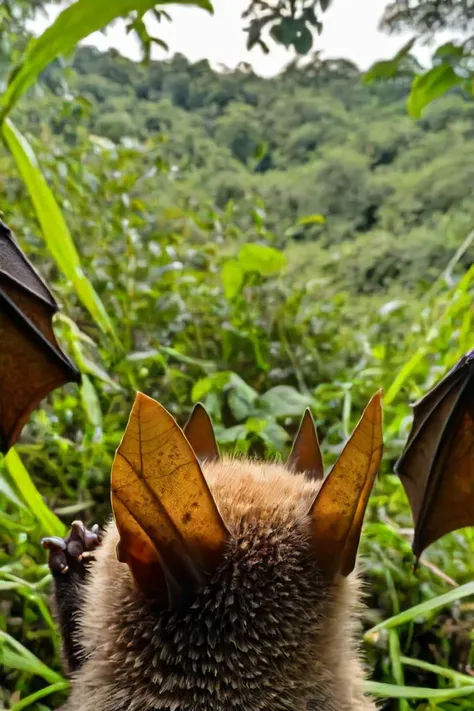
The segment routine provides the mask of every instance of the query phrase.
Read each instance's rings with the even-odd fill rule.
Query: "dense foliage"
[[[205,62],[191,64],[181,55],[163,63],[135,64],[118,55],[81,47],[71,60],[52,63],[12,116],[28,139],[71,231],[85,270],[112,324],[108,335],[85,309],[75,281],[58,268],[61,256],[46,251],[37,214],[10,152],[0,153],[3,215],[64,305],[56,330],[85,376],[82,387],[70,386],[54,394],[32,418],[15,453],[0,465],[0,649],[3,653],[3,701],[20,711],[25,696],[33,709],[56,708],[66,689],[59,671],[58,638],[47,604],[49,577],[39,537],[62,530],[74,518],[103,522],[110,512],[108,482],[113,453],[123,431],[136,388],[158,399],[184,423],[193,401],[202,400],[213,415],[221,448],[284,457],[305,405],[312,407],[329,468],[372,391],[385,387],[385,466],[372,498],[363,545],[369,598],[363,620],[366,630],[400,612],[473,580],[474,538],[471,530],[451,535],[430,548],[416,574],[411,568],[411,522],[403,490],[391,470],[410,426],[409,402],[426,390],[472,344],[474,135],[472,129],[474,104],[454,91],[430,109],[418,124],[408,118],[404,107],[410,83],[400,78],[384,85],[363,86],[357,68],[345,61],[322,62],[317,55],[304,69],[293,63],[277,79],[261,80],[244,64],[235,72],[214,73]],[[443,711],[472,707],[472,701],[452,687],[470,684],[472,605],[461,600],[430,612],[426,608],[366,636],[366,653],[374,681],[433,688]],[[425,708],[426,698],[387,701],[387,708]],[[28,472],[49,508],[36,498]]]

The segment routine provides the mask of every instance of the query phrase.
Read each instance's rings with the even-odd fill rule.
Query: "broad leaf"
[[[237,260],[233,259],[225,262],[221,271],[221,276],[223,283],[225,296],[230,301],[234,299],[239,293],[243,283],[244,273],[241,266]]]
[[[280,272],[286,265],[286,257],[282,252],[266,245],[254,244],[245,244],[239,252],[238,259],[240,264],[244,271],[249,272],[257,272],[263,276],[271,276]]]
[[[283,385],[279,385],[269,390],[261,397],[260,402],[264,409],[275,417],[294,416],[301,416],[306,408],[314,406],[314,400],[308,395],[304,395],[300,393],[291,386]]]
[[[392,59],[379,61],[373,64],[364,75],[363,79],[366,84],[370,84],[377,80],[386,80],[396,77],[400,72],[402,61],[408,56],[418,37],[413,37],[400,49]]]
[[[415,78],[412,84],[410,94],[407,103],[408,110],[410,115],[415,118],[420,118],[423,110],[429,103],[445,94],[450,89],[459,84],[463,81],[462,77],[457,74],[450,64],[444,63],[433,68],[424,74]]]

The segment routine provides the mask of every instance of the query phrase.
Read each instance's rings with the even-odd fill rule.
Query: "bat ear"
[[[220,455],[211,420],[205,408],[201,403],[197,403],[184,428],[184,432],[196,455],[200,461],[215,461],[219,459]]]
[[[229,535],[202,472],[194,451],[173,417],[158,402],[138,392],[121,445],[117,450],[112,469],[112,507],[120,538],[117,552],[119,560],[128,564],[139,588],[163,602],[167,600],[170,606],[176,606],[186,594],[204,581],[206,573],[213,571],[220,560]]]
[[[297,434],[294,441],[293,447],[287,462],[287,467],[298,473],[306,473],[309,479],[318,481],[323,479],[324,473],[323,461],[316,430],[309,407],[304,414]]]
[[[381,392],[379,391],[372,397],[352,435],[343,450],[333,468],[323,483],[310,511],[312,533],[314,549],[318,563],[326,573],[332,575],[339,573],[347,577],[354,568],[364,515],[368,501],[380,463],[383,450]]]

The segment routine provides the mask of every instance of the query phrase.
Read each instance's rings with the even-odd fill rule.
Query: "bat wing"
[[[414,405],[414,418],[411,432],[404,450],[395,467],[407,494],[415,523],[415,533],[413,551],[418,558],[424,549],[440,537],[452,531],[474,524],[474,350],[462,357],[454,368],[423,398]]]
[[[58,345],[52,327],[52,319],[58,308],[57,303],[44,282],[31,265],[14,240],[9,229],[0,220],[0,452],[5,453],[17,440],[25,423],[32,411],[49,392],[68,382],[80,382],[80,374]]]

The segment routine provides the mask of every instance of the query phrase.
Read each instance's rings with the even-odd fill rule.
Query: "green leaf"
[[[301,394],[297,390],[290,386],[284,385],[279,385],[267,391],[260,399],[260,404],[266,412],[272,413],[273,417],[296,416],[302,416],[305,409],[314,405],[313,399],[310,396]]]
[[[0,580],[0,592],[2,591],[20,589],[18,588],[25,587],[19,582],[17,582],[5,580]]]
[[[7,529],[9,531],[13,530],[17,531],[26,532],[31,532],[34,528],[33,522],[27,524],[22,522],[18,522],[14,517],[6,514],[0,511],[0,525]],[[22,504],[22,507],[28,508]]]
[[[222,391],[229,381],[231,376],[231,372],[223,371],[201,379],[196,382],[192,390],[191,397],[193,402],[198,402],[207,395],[210,391]]]
[[[258,434],[262,432],[266,428],[268,424],[268,420],[252,417],[245,422],[245,426],[248,431],[252,433]]]
[[[231,390],[228,397],[228,405],[234,417],[237,421],[241,421],[249,416],[253,409],[253,400],[248,398],[245,392],[241,389],[236,388]]]
[[[234,299],[240,291],[243,283],[244,273],[240,264],[236,259],[225,261],[221,271],[221,277],[223,282],[225,297],[230,301]]]
[[[47,687],[45,687],[25,697],[10,707],[10,711],[20,711],[34,703],[40,699],[50,695],[61,691],[65,691],[69,689],[69,681],[61,681]]]
[[[400,49],[392,59],[379,61],[372,65],[363,76],[363,80],[366,84],[370,84],[377,80],[385,80],[396,77],[399,73],[401,63],[410,52],[418,37],[413,37]]]
[[[287,47],[291,46],[296,36],[297,28],[295,21],[290,18],[284,18],[277,24],[273,25],[270,31],[270,34],[275,41]]]
[[[36,156],[30,144],[9,119],[2,124],[2,135],[16,163],[18,169],[32,200],[38,220],[41,226],[45,241],[60,270],[73,284],[80,300],[103,331],[111,333],[119,344],[115,336],[113,326],[103,305],[92,285],[83,272],[78,254],[63,215],[39,167]]]
[[[97,429],[102,429],[102,413],[98,396],[96,391],[91,381],[87,375],[82,375],[81,394],[81,398],[84,410],[91,425]]]
[[[400,661],[403,665],[415,667],[436,675],[449,679],[455,684],[465,686],[472,686],[474,681],[473,677],[454,670],[450,668],[437,665],[422,660],[405,657],[404,655],[400,656]]]
[[[4,631],[0,630],[0,646],[2,663],[6,668],[18,669],[43,678],[51,683],[64,682],[64,678],[59,674],[45,665],[31,652],[19,642]]]
[[[32,675],[40,676],[47,681],[56,681],[56,674],[48,667],[42,663],[37,658],[18,654],[7,647],[2,649],[2,665],[7,669],[14,669]]]
[[[228,444],[236,443],[246,439],[248,432],[244,425],[237,425],[230,428],[220,431],[217,438],[219,443]]]
[[[238,256],[239,263],[245,272],[257,272],[263,276],[271,276],[280,272],[286,265],[286,258],[284,254],[278,250],[268,246],[257,244],[246,244],[240,250]]]
[[[160,351],[177,360],[180,362],[199,367],[206,371],[211,370],[215,368],[215,364],[211,361],[204,360],[189,356],[173,348],[169,347],[161,346]]]
[[[445,94],[448,90],[461,83],[463,80],[454,70],[451,65],[447,63],[442,64],[434,67],[424,74],[416,77],[413,81],[407,103],[408,111],[411,116],[415,118],[420,118],[423,110],[429,103]]]
[[[465,50],[464,45],[457,45],[452,42],[447,42],[436,49],[434,56],[441,58],[445,58],[460,59],[465,56]]]
[[[313,45],[313,36],[311,30],[306,26],[302,26],[293,42],[295,49],[300,55],[304,55],[308,54],[311,49]]]
[[[375,640],[381,630],[393,628],[409,622],[414,619],[425,616],[432,611],[446,606],[462,598],[474,595],[474,582],[470,582],[446,593],[426,601],[387,619],[367,631],[363,637],[367,640]]]
[[[154,0],[113,0],[113,2],[98,2],[98,0],[78,0],[73,4],[64,10],[41,36],[30,41],[20,62],[13,70],[10,82],[3,96],[2,103],[2,118],[8,114],[19,99],[36,80],[39,74],[56,58],[60,55],[69,53],[80,41],[92,33],[104,28],[116,18],[125,17],[135,11],[140,16],[160,4],[180,4],[198,6],[212,13],[213,9],[210,0],[162,0],[158,3]]]
[[[58,536],[63,537],[65,534],[65,528],[63,524],[47,506],[39,493],[15,449],[12,447],[4,459],[4,461],[9,473],[21,495],[32,513],[40,523],[45,534],[51,536]]]
[[[317,214],[306,216],[299,219],[297,224],[301,225],[314,224],[318,224],[323,225],[326,223],[326,219],[323,215]]]
[[[364,683],[364,691],[365,693],[384,698],[429,699],[440,701],[469,696],[474,694],[474,684],[470,687],[466,686],[461,688],[447,689],[432,689],[424,687],[410,687],[368,681]]]
[[[276,422],[270,421],[265,428],[260,434],[261,439],[266,442],[266,444],[271,446],[275,451],[281,451],[289,439],[287,432],[279,425]]]
[[[303,13],[303,17],[305,21],[306,22],[312,26],[317,27],[319,23],[315,13],[314,7],[308,7],[304,9]]]
[[[9,501],[13,503],[17,506],[21,508],[26,509],[27,508],[23,502],[19,499],[8,482],[0,476],[0,494],[6,497]]]
[[[207,377],[198,380],[193,387],[191,395],[192,402],[198,402],[208,394],[212,389],[213,383],[211,378]]]

